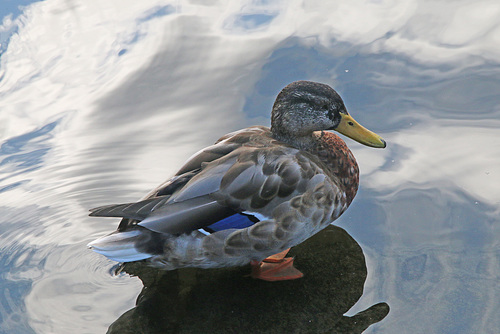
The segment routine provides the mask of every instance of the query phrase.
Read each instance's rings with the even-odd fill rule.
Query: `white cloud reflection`
[[[500,58],[500,5],[495,1],[312,1],[79,1],[48,0],[30,5],[14,22],[4,19],[0,33],[18,30],[10,39],[8,47],[1,56],[0,79],[0,136],[3,142],[32,132],[54,122],[58,124],[43,141],[51,147],[38,162],[40,169],[12,173],[20,167],[5,158],[0,166],[0,179],[9,190],[0,193],[3,206],[22,208],[31,202],[58,211],[54,216],[31,218],[45,233],[29,238],[25,243],[38,246],[84,245],[90,239],[109,230],[110,226],[84,218],[88,207],[113,201],[119,202],[137,199],[168,176],[193,152],[215,140],[220,134],[258,122],[267,123],[269,118],[248,118],[242,111],[246,98],[253,93],[270,56],[292,38],[305,47],[313,47],[340,58],[356,53],[367,55],[392,54],[423,66],[422,71],[440,79],[486,63],[497,65]],[[385,153],[352,145],[363,172],[363,187],[395,193],[411,184],[452,183],[478,201],[497,206],[500,201],[500,160],[498,138],[499,121],[463,120],[454,121],[419,115],[415,126],[382,132],[390,144],[409,151],[407,155],[395,157],[393,166],[390,147]],[[86,281],[88,267],[81,265],[97,259],[81,248],[72,251],[50,255],[45,267],[45,277],[35,282],[25,306],[34,320],[31,325],[39,332],[63,333],[70,328],[85,328],[91,319],[102,319],[91,332],[104,332],[106,325],[129,307],[138,291],[138,284],[124,295],[122,286],[101,286],[83,306],[74,304],[74,293],[49,294],[58,284],[59,267],[74,260],[76,265],[71,267],[79,281]],[[399,72],[374,71],[375,81],[392,89],[398,89]],[[75,306],[67,323],[52,314],[54,302]],[[328,70],[314,75],[327,78],[333,83],[338,80],[336,72]],[[29,153],[40,147],[38,142],[33,146],[26,145],[19,153]],[[498,116],[500,110],[497,104],[492,114]],[[443,74],[440,66],[451,68]],[[117,294],[124,298],[118,304]],[[90,305],[98,299],[100,305]]]
[[[366,172],[371,174],[363,185],[374,189],[397,190],[410,186],[418,187],[427,184],[437,184],[444,181],[455,183],[457,187],[464,190],[474,198],[487,204],[498,206],[500,202],[500,192],[497,186],[500,182],[500,158],[497,154],[500,150],[498,138],[499,121],[488,121],[486,125],[484,120],[465,121],[439,120],[430,120],[407,130],[385,135],[386,139],[389,143],[396,143],[411,151],[406,157],[399,157],[383,159],[378,152],[363,150],[355,152],[358,160],[363,162],[362,168]],[[386,170],[379,168],[390,161]],[[392,169],[391,165],[397,166]]]

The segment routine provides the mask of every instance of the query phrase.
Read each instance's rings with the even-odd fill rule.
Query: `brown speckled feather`
[[[359,185],[359,168],[354,156],[343,140],[335,134],[330,132],[321,132],[318,136],[320,137],[317,147],[312,153],[318,157],[318,158],[329,167],[324,171],[334,180],[339,180],[338,185],[346,194],[346,201],[348,206],[351,203],[355,196]]]

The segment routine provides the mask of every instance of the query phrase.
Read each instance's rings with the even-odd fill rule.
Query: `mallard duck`
[[[358,189],[358,166],[352,153],[340,137],[324,130],[334,130],[367,146],[383,148],[387,145],[381,137],[358,124],[348,113],[340,95],[328,85],[309,81],[297,81],[286,86],[278,95],[272,108],[271,127],[254,126],[224,135],[214,144],[194,154],[175,175],[138,202],[103,206],[91,210],[90,216],[123,217],[117,230],[88,244],[91,249],[115,261],[126,262],[145,260],[155,267],[171,270],[183,267],[211,268],[252,265],[252,277],[270,281],[293,279],[302,277],[302,273],[293,266],[293,258],[286,258],[288,250],[320,231],[339,217],[350,205]]]

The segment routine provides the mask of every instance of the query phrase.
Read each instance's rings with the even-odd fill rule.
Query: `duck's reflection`
[[[361,297],[367,273],[364,255],[359,245],[341,228],[332,225],[300,245],[293,248],[291,254],[296,256],[296,266],[305,274],[304,278],[292,281],[268,282],[252,279],[246,276],[250,271],[249,267],[224,269],[184,269],[166,272],[151,268],[141,263],[129,263],[120,268],[131,275],[136,275],[142,280],[144,287],[138,298],[136,307],[126,312],[110,326],[108,333],[286,333],[360,333],[372,324],[383,319],[389,313],[389,306],[385,303],[376,304],[352,317],[343,316],[356,302]]]

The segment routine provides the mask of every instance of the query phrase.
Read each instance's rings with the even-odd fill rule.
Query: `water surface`
[[[302,2],[298,1],[55,1],[27,2],[18,0],[13,7],[2,7],[3,22],[0,30],[0,260],[3,269],[0,275],[0,333],[78,333],[131,332],[139,327],[145,330],[194,331],[211,319],[212,330],[222,332],[262,319],[261,331],[297,330],[384,333],[495,333],[500,326],[500,237],[500,143],[500,43],[499,4],[492,0],[447,2],[415,1]],[[272,287],[277,308],[295,320],[273,324],[268,311],[256,314],[256,300],[266,300],[268,285],[245,278],[247,268],[211,271],[188,270],[165,273],[132,266],[117,269],[116,264],[86,249],[86,243],[114,229],[117,221],[87,217],[87,209],[104,204],[136,201],[172,174],[190,155],[230,131],[254,124],[269,125],[269,112],[277,92],[289,82],[301,79],[320,81],[337,88],[353,117],[388,141],[386,150],[368,149],[346,138],[361,167],[361,189],[348,211],[331,228],[294,251],[306,274],[303,280]],[[221,291],[228,284],[241,295]],[[174,311],[169,301],[184,303]],[[250,291],[260,299],[251,299],[244,292]],[[220,315],[231,317],[225,325]],[[229,311],[244,314],[232,318]]]

